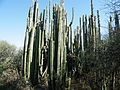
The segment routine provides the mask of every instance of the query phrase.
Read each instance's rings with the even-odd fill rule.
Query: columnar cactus
[[[101,40],[100,27],[100,19],[99,10],[97,10],[97,14],[98,24],[98,32],[99,40]]]
[[[110,22],[108,23],[109,25],[108,24],[109,30],[109,38],[111,41],[112,37],[112,32],[113,34],[112,29],[112,17],[110,15]]]
[[[119,30],[119,18],[117,12],[117,11],[114,12],[115,16],[114,14],[115,20],[115,30]]]
[[[82,37],[81,36],[82,30],[81,25],[82,27],[81,23],[82,25],[81,21],[81,17],[79,20],[80,27],[79,25],[80,31],[79,30],[80,38],[79,36],[80,42],[80,51],[82,51]]]
[[[27,24],[27,26],[25,36],[24,46],[23,59],[23,76],[26,81],[26,65],[27,53],[28,40],[29,35],[28,26]]]
[[[36,0],[34,5],[33,14],[32,16],[32,7],[30,7],[28,19],[27,29],[25,39],[24,49],[23,58],[23,75],[25,79],[26,81],[26,79],[32,81],[32,83],[36,82],[34,83],[38,82],[38,76],[41,76],[43,72],[43,62],[45,55],[43,55],[44,51],[44,46],[46,41],[45,22],[44,23],[45,19],[44,21],[45,13],[45,9],[43,13],[43,20],[42,18],[42,13],[39,18],[39,16],[38,13],[39,15],[38,10],[38,1]],[[33,18],[31,17],[33,16]],[[47,19],[47,16],[46,17]],[[46,22],[47,24],[47,21]],[[41,75],[38,75],[39,74]]]
[[[69,84],[70,86],[71,79],[71,75],[66,75],[70,73],[66,72],[65,73],[65,69],[67,72],[68,63],[69,65],[67,58],[68,55],[74,55],[79,58],[78,64],[79,64],[81,59],[81,61],[88,60],[84,57],[90,53],[95,52],[96,46],[97,46],[96,41],[98,41],[98,36],[100,41],[101,40],[100,31],[100,24],[99,13],[97,10],[98,22],[98,27],[97,29],[96,22],[96,18],[93,14],[93,7],[92,0],[91,1],[91,16],[89,16],[89,20],[87,16],[88,15],[83,15],[83,17],[79,19],[80,25],[79,27],[78,25],[74,35],[74,44],[73,41],[73,30],[72,26],[74,18],[74,9],[72,9],[72,17],[71,21],[69,25],[67,23],[67,14],[64,8],[64,0],[61,0],[61,5],[55,4],[52,10],[51,4],[51,0],[49,2],[49,18],[48,17],[48,12],[47,7],[39,16],[38,9],[38,0],[36,0],[34,4],[34,8],[30,8],[28,17],[27,26],[24,44],[23,63],[23,73],[24,79],[29,81],[33,84],[34,84],[38,83],[45,74],[45,72],[47,68],[44,67],[48,67],[48,71],[49,79],[48,78],[49,85],[49,89],[52,90],[60,90],[64,88],[66,83],[65,82],[66,78],[69,78]],[[47,37],[46,33],[47,34],[49,35]],[[48,21],[48,19],[49,20],[49,24]],[[33,9],[33,14],[32,12]]]
[[[30,79],[30,72],[31,64],[33,56],[33,46],[35,33],[36,24],[38,16],[38,1],[36,1],[34,5],[33,19],[33,27],[31,28],[29,41],[28,44],[28,48],[27,61],[27,79]]]

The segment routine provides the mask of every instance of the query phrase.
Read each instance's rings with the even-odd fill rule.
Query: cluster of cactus
[[[95,45],[99,42],[97,41],[100,41],[101,37],[100,32],[100,28],[99,17],[98,18],[98,27],[97,29],[96,22],[96,17],[95,15],[93,19],[91,16],[88,18],[87,19],[87,15],[84,16],[83,14],[82,20],[82,22],[80,17],[80,26],[77,26],[77,30],[76,28],[74,34],[75,34],[74,41],[74,48],[77,49],[75,50],[76,54],[77,52],[76,50],[79,50],[83,52],[84,52],[88,49],[92,49],[90,50],[95,51],[97,45]],[[99,16],[99,14],[97,15]],[[93,26],[92,24],[93,22]]]
[[[65,69],[66,71],[67,48],[71,50],[71,46],[69,47],[67,47],[68,43],[71,45],[70,43],[72,43],[72,38],[71,33],[72,35],[71,26],[73,22],[74,15],[74,11],[73,9],[73,14],[71,22],[68,27],[67,22],[67,14],[64,8],[64,0],[61,0],[61,5],[55,4],[53,7],[53,9],[51,9],[51,0],[49,3],[49,19],[48,18],[48,12],[47,7],[39,16],[38,7],[38,0],[36,0],[34,4],[34,8],[32,5],[30,8],[28,17],[27,22],[27,26],[26,31],[24,44],[23,63],[23,76],[26,81],[29,81],[34,84],[38,83],[39,79],[39,78],[44,76],[46,71],[48,71],[49,77],[49,85],[52,90],[55,90],[55,86],[57,88],[58,86],[63,85],[65,84],[65,80],[66,74]],[[48,19],[49,21],[49,23],[48,24]],[[52,11],[53,13],[53,14],[51,13]],[[48,38],[47,35],[47,34],[48,34]],[[49,30],[48,28],[49,26]],[[47,32],[49,33],[45,33]],[[69,37],[67,36],[69,35]],[[68,33],[69,31],[69,34]]]
[[[84,60],[85,55],[86,55],[88,51],[89,53],[93,52],[97,52],[98,48],[97,47],[100,42],[101,38],[100,31],[100,22],[99,11],[97,11],[98,25],[97,27],[96,22],[96,16],[93,15],[93,7],[92,0],[91,1],[91,16],[83,15],[83,17],[79,19],[80,23],[80,26],[78,26],[74,33],[74,44],[73,41],[73,37],[72,26],[74,18],[74,9],[72,9],[72,17],[71,21],[69,25],[67,23],[67,14],[64,8],[64,0],[61,0],[61,5],[55,4],[52,10],[51,5],[51,0],[50,0],[49,5],[49,19],[48,16],[48,11],[47,7],[39,16],[38,7],[38,0],[36,0],[34,4],[34,8],[32,5],[30,8],[28,17],[27,22],[27,26],[26,31],[24,44],[23,63],[23,76],[26,81],[29,81],[35,84],[39,82],[39,78],[43,77],[47,72],[49,76],[49,77],[48,81],[50,90],[60,90],[64,87],[66,80],[66,76],[70,76],[67,70],[67,66],[68,64],[67,59],[67,55],[74,54]]]
[[[97,12],[97,19],[96,21],[96,16],[93,15],[93,7],[92,0],[91,1],[91,14],[90,16],[84,15],[81,17],[80,16],[79,23],[79,27],[78,25],[74,32],[74,40],[73,51],[77,57],[78,56],[80,59],[80,60],[84,60],[84,58],[88,56],[85,55],[89,54],[90,55],[90,53],[93,53],[97,54],[97,52],[99,48],[98,49],[98,44],[100,44],[101,40],[100,25],[100,17],[98,9]],[[92,57],[96,56],[98,55],[95,55]],[[91,54],[92,55],[94,54]]]
[[[38,1],[36,0],[34,4],[34,8],[33,7],[32,5],[30,8],[29,13],[27,21],[27,25],[25,38],[24,45],[23,62],[23,73],[24,79],[32,82],[33,83],[39,82],[38,81],[38,77],[43,75],[44,74],[44,70],[43,66],[45,57],[46,49],[46,36],[45,27],[47,23],[47,16],[45,20],[45,9],[40,15],[39,17],[38,8]],[[46,17],[47,15],[47,9],[46,11]],[[32,10],[34,9],[34,11]]]
[[[66,71],[65,73],[66,67],[66,43],[67,23],[66,13],[64,9],[64,1],[63,3],[62,1],[60,6],[57,4],[56,3],[53,7],[53,17],[50,22],[51,22],[51,26],[50,37],[48,41],[49,43],[48,54],[49,52],[48,59],[49,63],[48,67],[49,65],[49,71],[48,69],[50,80],[49,82],[50,86],[50,90],[58,90],[55,88],[60,88],[60,87],[65,81],[64,76],[65,78]]]
[[[120,27],[119,20],[119,16],[117,11],[115,11],[114,14],[114,20],[115,24],[114,22],[115,27],[113,29],[112,23],[113,25],[113,21],[111,15],[108,23],[109,39],[110,40],[111,40],[115,37],[112,36],[119,36],[119,31]]]

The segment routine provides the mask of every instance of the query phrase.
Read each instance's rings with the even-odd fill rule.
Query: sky
[[[14,45],[19,48],[22,48],[23,46],[26,28],[26,24],[28,13],[29,8],[32,3],[32,0],[0,0],[0,40],[2,40],[6,41],[11,44]],[[65,8],[68,14],[68,23],[70,22],[71,18],[72,11],[72,7],[74,8],[75,14],[73,28],[74,28],[79,25],[79,17],[80,17],[85,14],[90,15],[90,0],[65,0]],[[106,20],[105,12],[101,10],[103,7],[104,3],[99,0],[93,0],[94,8],[94,12],[96,15],[97,10],[100,10],[101,24],[105,25],[106,24]],[[39,2],[39,12],[42,12],[49,4],[49,0],[38,0]],[[52,0],[52,4],[55,4],[55,2],[59,4],[60,4],[60,0]],[[101,30],[102,34],[106,33],[106,30],[104,29]]]

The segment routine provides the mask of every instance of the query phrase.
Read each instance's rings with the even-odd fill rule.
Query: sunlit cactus
[[[109,38],[111,41],[113,32],[112,27],[112,17],[110,15],[110,20],[108,24],[109,30]]]
[[[63,90],[66,86],[66,79],[70,80],[69,81],[69,85],[68,86],[70,90],[71,86],[71,80],[73,75],[72,74],[74,73],[69,73],[68,70],[69,61],[68,56],[71,56],[72,58],[71,60],[75,58],[77,58],[78,59],[76,67],[78,67],[79,64],[81,68],[82,71],[83,64],[87,59],[88,54],[92,53],[96,53],[97,44],[99,44],[95,42],[101,40],[100,27],[100,18],[99,13],[97,10],[98,23],[98,27],[96,24],[96,16],[93,15],[93,7],[92,0],[91,1],[91,15],[88,17],[87,15],[83,15],[79,20],[79,26],[77,26],[76,30],[73,30],[74,12],[74,8],[72,8],[72,17],[69,25],[68,22],[67,13],[64,7],[64,0],[61,0],[61,5],[55,4],[52,9],[52,7],[51,3],[53,2],[50,0],[49,3],[49,11],[48,13],[48,8],[44,9],[42,13],[41,12],[39,16],[38,7],[38,1],[36,0],[34,4],[34,7],[31,7],[29,13],[25,38],[24,44],[23,63],[23,76],[26,81],[30,81],[33,85],[35,85],[41,82],[41,79],[45,77],[45,76],[48,77],[48,81],[49,89],[52,90]],[[89,57],[94,57],[95,60],[95,56],[92,56],[93,54]],[[74,36],[73,32],[75,32]]]

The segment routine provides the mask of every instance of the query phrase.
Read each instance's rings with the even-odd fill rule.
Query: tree
[[[24,50],[20,49],[18,50],[17,51],[14,58],[13,63],[12,63],[17,70],[20,76],[22,69],[22,63],[23,51]]]
[[[105,8],[111,10],[109,12],[113,14],[115,10],[116,11],[119,13],[120,16],[120,0],[104,0],[107,2],[105,4]]]
[[[0,62],[4,61],[8,61],[14,59],[14,56],[16,52],[16,47],[13,45],[8,44],[6,41],[0,41]]]

